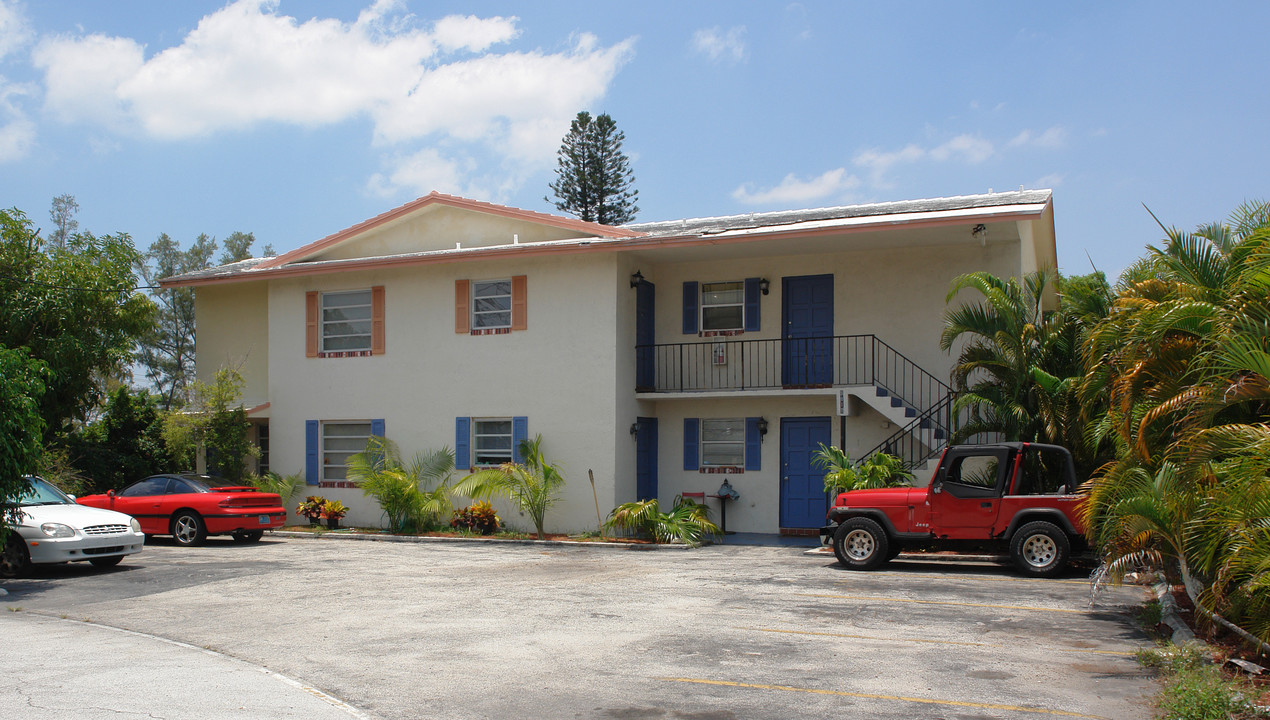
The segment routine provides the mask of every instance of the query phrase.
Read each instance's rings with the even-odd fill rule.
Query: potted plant
[[[321,496],[307,496],[304,501],[298,504],[296,508],[296,514],[305,516],[311,526],[317,526],[320,522],[326,502],[325,498]]]
[[[321,516],[327,520],[327,527],[330,529],[338,529],[340,524],[340,520],[347,513],[348,509],[343,503],[337,500],[325,501]]]

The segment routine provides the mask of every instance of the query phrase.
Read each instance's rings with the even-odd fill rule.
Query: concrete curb
[[[1179,609],[1172,595],[1170,585],[1165,582],[1158,582],[1153,587],[1161,608],[1161,622],[1169,626],[1172,630],[1171,641],[1177,646],[1198,642],[1190,628],[1181,618],[1179,614]]]
[[[412,543],[491,544],[530,545],[564,547],[583,547],[610,550],[641,551],[680,550],[698,549],[686,544],[601,542],[498,538],[486,537],[449,537],[373,534],[369,533],[319,532],[275,531],[268,531],[268,536],[318,540],[332,539],[358,541]],[[713,543],[703,543],[702,547]]]
[[[894,559],[899,560],[956,563],[966,563],[970,562],[987,563],[1002,565],[1008,565],[1011,561],[1007,555],[979,554],[938,554],[914,552],[915,553],[902,552]],[[823,546],[809,550],[804,554],[811,555],[826,555],[830,557],[835,557],[832,548]]]

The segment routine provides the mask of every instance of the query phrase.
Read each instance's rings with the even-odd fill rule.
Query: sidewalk
[[[0,715],[35,720],[61,720],[70,716],[79,720],[103,720],[131,716],[188,720],[232,718],[271,718],[317,720],[368,720],[372,717],[320,691],[266,669],[214,652],[153,636],[82,622],[18,611],[0,613],[0,636],[5,637],[5,649],[0,654],[0,707],[10,709]]]

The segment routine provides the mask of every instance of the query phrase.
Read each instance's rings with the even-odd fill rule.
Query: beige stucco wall
[[[781,335],[782,277],[829,274],[834,275],[834,315],[835,335],[873,334],[946,383],[953,358],[938,347],[949,285],[956,276],[981,269],[1004,277],[1017,276],[1020,262],[1018,242],[896,249],[860,250],[838,253],[740,258],[642,267],[642,273],[657,285],[656,337],[658,343],[682,343],[706,341],[695,334],[682,334],[682,283],[686,281],[708,282],[740,280],[749,277],[766,277],[771,283],[769,295],[760,297],[761,329],[730,338],[735,340],[776,339]],[[974,292],[965,291],[958,298],[974,299]]]
[[[199,380],[206,383],[214,381],[216,372],[225,367],[237,368],[244,378],[243,403],[248,408],[265,403],[269,396],[269,340],[268,290],[265,282],[199,287],[195,294],[196,336],[196,375]]]
[[[338,259],[362,257],[373,257],[433,250],[455,249],[457,244],[467,248],[538,242],[580,237],[579,231],[529,223],[517,219],[485,214],[442,205],[431,205],[407,217],[368,231],[362,236],[338,245],[317,255],[315,259]]]
[[[269,288],[270,344],[272,465],[281,473],[304,470],[304,421],[385,419],[386,433],[408,456],[420,450],[455,445],[455,417],[528,417],[530,436],[542,434],[548,460],[563,465],[567,486],[562,501],[547,514],[548,525],[555,530],[594,527],[596,510],[586,470],[594,470],[600,503],[605,513],[613,504],[616,449],[616,345],[615,256],[599,254],[460,265],[440,265],[276,281]],[[356,358],[305,358],[304,353],[304,299],[306,290],[333,291],[384,285],[385,289],[386,354]],[[522,274],[527,275],[528,329],[503,335],[476,336],[454,333],[455,279],[494,279]],[[379,525],[381,512],[373,499],[364,498],[359,490],[309,488],[350,505],[349,524]],[[523,528],[529,523],[504,507],[504,518]]]

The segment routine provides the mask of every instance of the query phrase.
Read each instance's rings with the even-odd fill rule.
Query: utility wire
[[[137,290],[150,290],[171,289],[160,286],[137,286],[129,288],[108,289],[98,288],[85,288],[52,284],[29,279],[10,276],[0,275],[0,279],[18,283],[37,286],[52,289],[66,290],[84,292],[99,292],[116,294],[126,292],[131,292]]]

